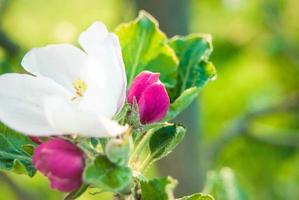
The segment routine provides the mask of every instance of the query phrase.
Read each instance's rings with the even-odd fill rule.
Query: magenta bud
[[[148,71],[144,71],[137,75],[133,81],[131,86],[128,92],[128,102],[132,104],[135,98],[138,105],[141,123],[145,124],[159,121],[164,118],[168,110],[170,104],[170,100],[164,85],[160,82],[159,78],[160,74],[158,73],[153,73]]]
[[[32,158],[32,162],[36,169],[49,178],[52,189],[57,189],[62,192],[71,192],[77,189],[81,186],[82,182],[82,175],[84,167],[84,155],[82,151],[75,145],[68,141],[59,138],[55,138],[43,143],[36,148]]]

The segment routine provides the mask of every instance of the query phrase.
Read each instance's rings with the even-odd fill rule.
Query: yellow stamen
[[[73,85],[76,91],[76,94],[79,96],[83,96],[86,91],[88,87],[87,85],[83,80],[80,79],[76,80],[74,83],[73,81]]]

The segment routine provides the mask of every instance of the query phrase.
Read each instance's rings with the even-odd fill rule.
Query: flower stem
[[[148,155],[144,161],[142,163],[139,168],[139,171],[142,172],[145,170],[147,169],[145,168],[149,167],[147,166],[151,164],[152,160],[152,156],[150,155]]]
[[[129,162],[130,166],[131,165],[138,160],[138,158],[146,146],[146,145],[155,131],[155,129],[152,129],[147,132],[146,133],[142,138],[138,144],[136,146],[132,154],[131,155]]]

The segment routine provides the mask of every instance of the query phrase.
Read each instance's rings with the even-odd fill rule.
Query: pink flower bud
[[[160,73],[154,73],[147,71],[143,71],[134,79],[130,88],[128,92],[128,102],[132,104],[135,98],[138,105],[141,123],[145,124],[159,121],[164,118],[168,110],[170,104],[170,100],[164,85],[159,80]]]
[[[33,163],[37,170],[38,170],[43,174],[48,177],[51,183],[51,188],[56,189],[62,192],[70,192],[75,190],[79,188],[82,183],[82,174],[84,167],[84,155],[82,151],[75,145],[63,139],[56,138],[43,143],[36,148],[34,154],[32,158]]]

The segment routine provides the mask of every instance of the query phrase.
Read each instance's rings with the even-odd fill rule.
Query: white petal
[[[84,49],[88,54],[92,54],[96,52],[92,49],[94,48],[97,48],[97,45],[102,43],[106,38],[108,34],[108,31],[106,27],[103,23],[99,22],[96,22],[92,24],[86,31],[82,32],[79,38],[79,42]]]
[[[89,57],[89,62],[88,66],[82,75],[83,79],[86,80],[87,86],[87,90],[84,94],[82,98],[80,98],[79,105],[80,109],[89,112],[94,112],[95,114],[102,115],[111,119],[117,111],[117,102],[115,96],[114,89],[110,85],[109,78],[106,74],[104,67],[101,67],[101,63],[98,62],[98,60],[93,58],[94,57]]]
[[[68,44],[58,44],[56,45],[49,45],[45,47],[32,49],[25,55],[22,61],[22,65],[24,69],[33,74],[38,76],[42,76],[50,78],[54,80],[65,87],[70,91],[74,92],[73,83],[76,80],[81,78],[80,75],[86,64],[87,56],[83,51],[78,48]]]
[[[116,112],[117,110],[117,104],[113,101],[114,97],[111,92],[109,87],[98,87],[94,85],[89,85],[89,86],[86,92],[81,100],[79,101],[78,106],[81,110],[83,110],[87,112],[95,113],[95,114],[104,116],[108,118],[112,118]]]
[[[118,60],[120,68],[119,70],[121,71],[121,81],[120,83],[122,87],[121,90],[121,92],[118,99],[118,111],[120,111],[123,106],[126,99],[126,93],[127,81],[125,68],[123,60],[121,48],[120,43],[118,38],[115,34],[111,34],[111,37],[115,47]]]
[[[125,100],[126,86],[126,76],[122,57],[120,44],[116,35],[112,33],[108,33],[107,29],[104,24],[99,22],[95,22],[84,32],[80,35],[79,42],[86,52],[95,59],[97,63],[96,66],[101,69],[101,72],[105,78],[106,77],[105,83],[108,88],[109,95],[113,98],[109,101],[112,101],[117,107],[116,112],[120,110]],[[97,79],[94,83],[89,83],[98,85],[103,83],[97,83],[101,79]],[[98,73],[88,73],[92,76]],[[88,78],[85,80],[92,79],[93,78]],[[95,68],[90,71],[96,70]]]
[[[43,136],[51,135],[55,132],[49,124],[47,119],[44,113],[44,99],[49,96],[59,96],[63,98],[70,98],[71,94],[65,89],[53,81],[47,78],[41,77],[34,77],[30,75],[20,74],[5,74],[0,77],[0,121],[7,125],[11,128],[22,133],[30,135]]]
[[[125,132],[128,126],[121,126],[116,122],[104,117],[101,117],[95,114],[86,112],[78,109],[75,102],[71,102],[66,100],[62,98],[47,98],[45,102],[45,111],[48,119],[52,127],[58,132],[62,132],[66,134],[75,134],[84,136],[101,137],[109,137],[119,135]]]

